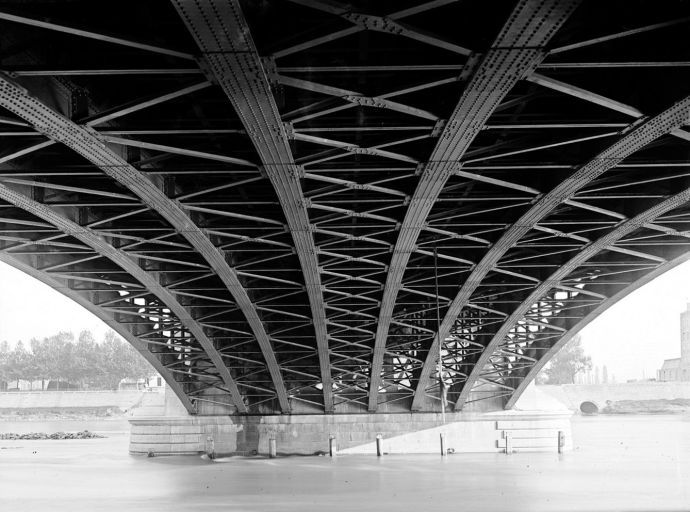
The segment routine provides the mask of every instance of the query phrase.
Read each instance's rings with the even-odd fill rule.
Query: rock
[[[62,432],[58,432],[50,434],[46,433],[26,433],[22,434],[14,433],[8,433],[0,434],[0,440],[58,440],[81,439],[85,439],[104,438],[105,436],[93,433],[85,429],[84,431],[71,433]]]

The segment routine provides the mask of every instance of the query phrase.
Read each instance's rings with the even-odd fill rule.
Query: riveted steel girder
[[[502,256],[541,220],[564,201],[570,199],[575,193],[594,179],[612,168],[627,157],[650,143],[687,123],[690,113],[690,97],[686,97],[656,116],[641,123],[635,123],[613,144],[575,172],[569,179],[562,182],[551,191],[540,198],[531,209],[512,225],[475,268],[465,284],[453,301],[440,327],[439,338],[444,340],[460,312],[466,305],[477,286],[491,270],[495,268]],[[491,354],[491,350],[486,350],[478,359],[462,389],[455,408],[461,408],[477,378]],[[424,386],[421,379],[416,398],[420,404]],[[426,376],[427,380],[431,368],[430,364]]]
[[[134,347],[165,380],[167,384],[190,414],[196,414],[196,408],[188,396],[170,372],[153,353],[149,351],[145,343],[135,336],[121,324],[114,319],[113,315],[89,301],[76,291],[66,287],[62,283],[46,272],[41,271],[4,252],[0,252],[0,261],[21,271],[56,290],[83,307],[106,324]]]
[[[5,76],[0,74],[0,104],[26,121],[39,132],[67,146],[82,156],[130,190],[152,209],[160,214],[195,247],[228,288],[245,316],[261,348],[272,378],[283,411],[289,410],[289,404],[283,381],[267,334],[255,307],[238,277],[236,271],[229,266],[222,252],[215,247],[207,236],[191,219],[178,202],[169,199],[164,193],[126,161],[106,146],[92,129],[77,125],[32,96],[24,89]],[[222,374],[229,375],[227,370],[221,370],[222,360],[214,346],[208,346],[209,356],[213,358]]]
[[[614,244],[628,234],[653,221],[661,215],[687,203],[690,198],[690,188],[672,196],[642,213],[630,219],[623,221],[614,229],[597,240],[589,243],[571,259],[560,267],[547,279],[537,286],[534,290],[511,314],[504,322],[484,349],[484,354],[491,355],[506,338],[509,332],[514,328],[516,323],[522,319],[533,305],[539,301],[549,290],[556,286],[571,273],[585,262],[604,250],[615,250]],[[468,380],[464,386],[475,383]]]
[[[643,286],[649,283],[666,272],[690,260],[690,251],[659,266],[614,295],[603,301],[560,338],[555,344],[546,351],[524,376],[520,377],[520,382],[510,395],[505,405],[505,409],[512,409],[531,382],[535,379],[537,375],[551,359],[555,355],[570,341],[576,336],[588,325],[600,315],[620,301]]]
[[[195,321],[187,310],[167,288],[161,285],[157,278],[141,268],[131,256],[107,243],[104,239],[90,229],[82,226],[68,219],[49,207],[38,202],[21,193],[11,189],[0,183],[0,198],[52,224],[62,231],[78,239],[123,269],[166,305],[197,340],[207,353],[231,395],[235,406],[240,413],[247,413],[247,408],[243,401],[237,385],[210,338],[206,334],[200,324]]]
[[[483,399],[491,407],[515,398],[561,343],[629,286],[671,264],[690,249],[690,198],[682,195],[690,183],[687,114],[664,125],[657,114],[689,93],[690,51],[681,41],[690,20],[690,6],[682,2],[571,0],[513,0],[509,2],[407,0],[396,8],[396,2],[320,0],[261,2],[207,0],[102,0],[98,7],[90,3],[26,0],[2,4],[0,15],[0,111],[0,250],[50,285],[65,289],[154,359],[190,411],[211,393],[226,405],[242,401],[249,413],[383,413],[436,409],[442,396],[459,408]],[[225,367],[241,394],[224,382],[213,360]],[[114,6],[103,19],[101,3]]]
[[[423,171],[405,216],[393,254],[379,314],[369,389],[369,411],[377,410],[383,357],[394,307],[409,260],[428,215],[447,181],[470,145],[501,101],[522,77],[535,70],[545,56],[545,48],[551,37],[577,7],[579,1],[565,2],[556,0],[547,2],[526,0],[519,3],[488,52],[483,58],[446,125]]]
[[[239,115],[260,157],[263,169],[272,183],[284,212],[302,268],[310,304],[318,351],[324,399],[324,407],[327,412],[333,411],[332,383],[331,379],[325,306],[316,250],[305,199],[300,182],[300,173],[289,145],[289,140],[272,93],[267,75],[238,1],[224,1],[172,0],[175,6],[197,43],[210,69]]]

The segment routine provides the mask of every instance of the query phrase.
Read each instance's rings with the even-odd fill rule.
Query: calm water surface
[[[234,458],[214,464],[196,457],[137,458],[127,454],[127,425],[114,429],[115,421],[98,422],[110,437],[96,440],[0,442],[0,511],[106,511],[145,510],[169,512],[195,510],[252,511],[427,511],[437,507],[458,511],[649,510],[690,510],[690,416],[630,416],[575,418],[573,424],[575,450],[566,454],[459,454],[442,459],[438,456],[390,456],[379,459],[373,456],[323,457],[300,457],[271,460]],[[34,432],[40,424],[29,422]],[[56,430],[71,430],[64,425]]]

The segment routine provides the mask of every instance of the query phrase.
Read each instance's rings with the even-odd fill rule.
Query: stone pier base
[[[572,449],[571,412],[563,407],[553,409],[553,401],[544,401],[541,395],[532,390],[521,401],[522,410],[470,411],[448,413],[443,425],[441,413],[384,412],[375,414],[360,412],[334,414],[248,415],[227,414],[228,407],[216,401],[204,401],[199,415],[189,416],[172,393],[166,392],[164,409],[143,408],[131,421],[130,452],[134,454],[178,455],[205,453],[208,449],[212,438],[215,455],[269,455],[269,439],[275,439],[278,455],[309,455],[329,453],[329,436],[335,437],[339,454],[376,454],[376,437],[382,435],[382,452],[390,454],[432,453],[440,455],[440,434],[445,434],[445,446],[455,453],[470,452],[505,452],[507,437],[512,451],[557,451],[559,430],[565,434],[565,450]]]
[[[133,454],[178,455],[186,455],[203,453],[207,451],[209,438],[213,440],[213,448],[216,453],[227,454],[236,453],[236,432],[238,428],[228,417],[216,416],[190,416],[168,417],[136,417],[129,420],[131,425],[129,451]]]
[[[570,412],[562,413],[502,411],[494,413],[456,413],[446,415],[446,424],[442,425],[440,414],[430,413],[263,416],[203,416],[140,418],[131,419],[131,433],[130,452],[137,454],[152,452],[158,455],[196,454],[207,451],[208,438],[212,438],[216,455],[264,455],[269,453],[269,439],[276,439],[278,454],[289,455],[295,454],[310,455],[328,452],[330,435],[336,437],[339,454],[376,454],[376,436],[383,435],[383,453],[393,454],[416,453],[440,453],[439,434],[445,434],[447,448],[455,453],[470,452],[505,452],[506,437],[510,437],[513,451],[557,451],[558,431],[565,432],[566,450],[572,447]]]

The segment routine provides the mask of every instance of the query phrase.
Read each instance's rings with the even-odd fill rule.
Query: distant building
[[[134,379],[126,378],[121,380],[118,386],[118,390],[134,390],[157,391],[163,391],[165,387],[165,383],[159,373],[147,378]]]
[[[688,303],[686,311],[680,314],[681,348],[681,357],[672,359],[665,360],[660,370],[658,370],[657,375],[659,381],[690,381],[690,303]]]

